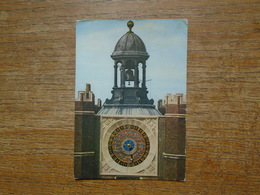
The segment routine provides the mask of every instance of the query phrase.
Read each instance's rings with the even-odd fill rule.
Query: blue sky
[[[180,19],[161,19],[159,20],[131,20],[135,23],[132,31],[142,39],[150,56],[146,62],[147,66],[147,72],[146,77],[148,81],[147,86],[149,92],[147,97],[155,99],[155,106],[159,99],[163,99],[167,93],[181,93],[186,94],[187,58],[187,41],[188,21]],[[130,20],[100,20],[98,21],[78,21],[76,25],[76,78],[75,97],[77,97],[78,91],[85,90],[86,83],[90,83],[92,92],[94,92],[96,99],[100,98],[103,104],[106,98],[112,98],[111,92],[114,82],[114,60],[110,57],[118,40],[128,31],[127,22]]]

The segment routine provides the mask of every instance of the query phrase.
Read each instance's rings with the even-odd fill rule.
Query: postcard
[[[185,181],[185,169],[186,155],[185,151],[186,133],[186,101],[187,45],[188,21],[184,19],[171,19],[133,20],[112,20],[78,21],[76,25],[76,60],[75,117],[74,179],[139,179],[162,180]]]

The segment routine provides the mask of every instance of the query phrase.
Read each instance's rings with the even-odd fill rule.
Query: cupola
[[[131,20],[127,24],[129,31],[120,38],[115,47],[114,51],[111,56],[114,61],[114,86],[112,92],[112,99],[107,99],[98,114],[115,115],[160,115],[160,112],[155,108],[153,99],[149,100],[147,96],[148,92],[146,86],[146,61],[149,57],[144,43],[141,38],[132,31],[134,24]]]

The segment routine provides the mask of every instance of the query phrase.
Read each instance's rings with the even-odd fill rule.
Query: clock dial
[[[131,125],[127,124],[128,125],[123,125],[115,129],[112,133],[108,141],[108,150],[111,157],[116,163],[122,166],[127,167],[133,167],[138,165],[142,163],[147,157],[149,153],[150,149],[150,141],[145,131],[139,127],[135,125]]]

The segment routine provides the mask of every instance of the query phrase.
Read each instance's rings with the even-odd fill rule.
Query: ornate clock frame
[[[158,117],[152,117],[149,118],[145,117],[130,117],[126,118],[115,116],[101,116],[101,121],[100,150],[100,176],[106,176],[110,175],[115,176],[158,176],[158,171],[157,167],[158,161]],[[128,141],[135,145],[130,151],[123,145]],[[132,159],[132,163],[130,158],[138,158],[136,159]],[[117,142],[115,145],[115,140],[119,140]]]

